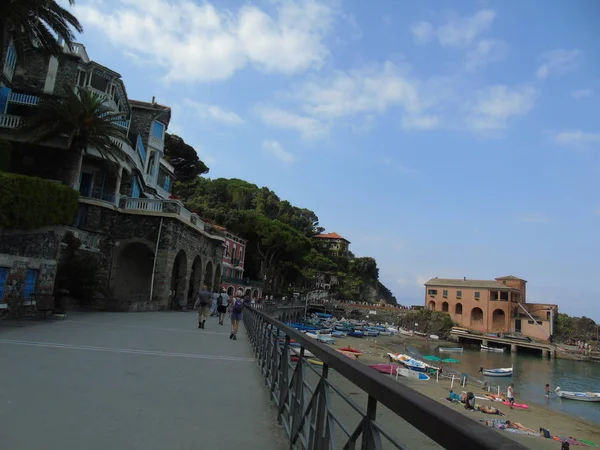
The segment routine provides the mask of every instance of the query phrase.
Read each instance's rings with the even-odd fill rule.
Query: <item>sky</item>
[[[389,287],[402,305],[425,304],[424,282],[431,277],[487,279],[514,274],[528,281],[528,302],[559,303],[561,312],[600,319],[600,30],[597,26],[600,3],[594,0],[467,1],[343,0],[182,1],[178,0],[77,0],[75,12],[86,30],[79,38],[92,59],[122,74],[130,99],[155,100],[173,108],[169,131],[181,136],[210,168],[210,177],[240,178],[272,190],[295,205],[316,211],[322,226],[347,238],[355,255],[376,257],[382,282]]]

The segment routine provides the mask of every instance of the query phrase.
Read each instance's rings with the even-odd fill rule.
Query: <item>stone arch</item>
[[[204,272],[204,283],[206,284],[208,292],[213,292],[213,279],[214,281],[213,265],[211,260],[207,260]]]
[[[470,321],[472,325],[475,322],[483,322],[484,318],[482,309],[478,307],[474,307],[471,311],[471,314]]]
[[[442,304],[442,312],[448,312],[449,310],[449,306],[448,302],[444,301]]]
[[[177,254],[172,267],[171,282],[171,291],[172,295],[169,309],[179,309],[181,305],[187,303],[186,293],[187,283],[186,277],[187,275],[187,258],[184,250],[182,249]]]
[[[227,293],[230,297],[233,296],[234,292],[234,286],[229,286],[227,289]]]
[[[463,309],[462,303],[457,303],[455,306],[455,314],[460,315],[462,315]]]
[[[434,300],[430,301],[428,305],[428,309],[432,311],[435,311],[436,307],[436,305],[434,301],[432,301]]]
[[[254,299],[258,299],[258,295],[259,293],[258,289],[254,289],[254,291],[252,293],[252,298]]]
[[[189,307],[193,306],[197,293],[201,290],[202,274],[202,262],[201,258],[198,254],[194,259],[192,264],[188,290],[188,298],[187,303]]]
[[[115,255],[113,260],[111,286],[114,298],[119,301],[128,302],[145,301],[150,300],[150,296],[152,277],[152,272],[154,264],[154,253],[150,244],[142,241],[132,241],[124,243],[122,241]]]
[[[246,288],[245,293],[244,291],[244,296],[251,296],[252,291],[251,290],[250,288]]]
[[[217,291],[221,291],[222,268],[221,264],[217,264],[216,267],[214,277],[214,290]]]
[[[494,328],[502,327],[504,326],[506,317],[505,312],[501,309],[495,309],[493,312],[493,316],[492,320]]]

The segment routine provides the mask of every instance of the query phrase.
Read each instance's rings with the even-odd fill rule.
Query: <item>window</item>
[[[8,47],[7,50],[4,68],[4,71],[7,76],[10,74],[9,78],[12,79],[12,75],[14,72],[16,65],[17,56],[15,47],[13,43],[11,42]]]
[[[38,270],[28,269],[26,275],[25,285],[24,292],[24,299],[31,299],[34,294],[35,294],[35,290],[38,272]]]
[[[165,125],[160,122],[156,121],[153,122],[153,123],[151,132],[152,136],[157,138],[161,140],[163,140],[164,135]]]
[[[474,295],[476,300],[479,300],[480,298],[480,292],[475,292]]]
[[[0,267],[0,303],[4,302],[5,289],[8,276],[9,269],[5,267]]]
[[[132,198],[140,198],[141,191],[140,188],[137,178],[134,178],[132,188]]]
[[[456,296],[458,299],[462,298],[462,291],[457,291]]]
[[[433,295],[431,296],[437,295],[437,290],[433,289],[429,289],[428,291],[428,295]]]
[[[448,290],[443,290],[443,297],[447,297],[448,295]]]

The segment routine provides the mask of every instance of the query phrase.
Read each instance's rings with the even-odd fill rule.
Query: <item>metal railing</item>
[[[377,450],[385,448],[407,449],[394,435],[405,436],[406,431],[416,432],[413,427],[446,449],[464,450],[470,448],[485,449],[526,449],[521,444],[452,410],[396,381],[311,339],[253,307],[246,307],[244,311],[244,323],[259,367],[277,409],[277,420],[283,427],[289,438],[290,449],[354,449],[358,446],[363,450]],[[353,391],[362,390],[367,394],[366,408],[362,407],[345,392],[331,382],[333,373],[351,383]],[[401,425],[402,419],[409,424],[405,428],[395,425],[393,434],[381,424],[388,411]],[[359,417],[357,426],[348,427],[345,423],[348,416],[340,413],[343,409],[350,410]],[[305,356],[309,352],[323,363],[319,371]],[[378,414],[378,405],[388,409]],[[291,347],[292,340],[299,346]],[[290,361],[296,355],[296,362]]]

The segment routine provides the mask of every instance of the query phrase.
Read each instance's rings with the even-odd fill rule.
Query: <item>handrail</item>
[[[361,364],[314,340],[251,306],[244,309],[244,322],[257,358],[278,407],[278,421],[283,424],[290,437],[292,447],[307,448],[305,440],[322,444],[311,448],[331,448],[331,406],[316,406],[327,401],[328,394],[322,390],[333,386],[327,379],[328,369],[332,369],[368,394],[368,406],[360,424],[349,438],[347,446],[353,445],[362,432],[363,449],[381,449],[381,437],[389,438],[376,421],[376,408],[378,402],[445,448],[460,450],[471,448],[486,450],[518,450],[527,448],[513,440],[468,418],[409,388]],[[298,396],[303,390],[303,370],[304,358],[299,358],[290,383],[288,370],[290,349],[289,343],[293,338],[301,347],[293,349],[302,355],[308,350],[324,363],[321,378],[310,403],[306,405]],[[313,419],[307,418],[307,410],[312,408],[311,417],[319,417],[327,423],[313,423]],[[303,430],[314,433],[308,438],[302,435]],[[399,448],[403,447],[390,439],[390,443]],[[318,389],[321,397],[316,399]],[[279,341],[284,345],[279,350]],[[310,427],[306,422],[310,419]]]

